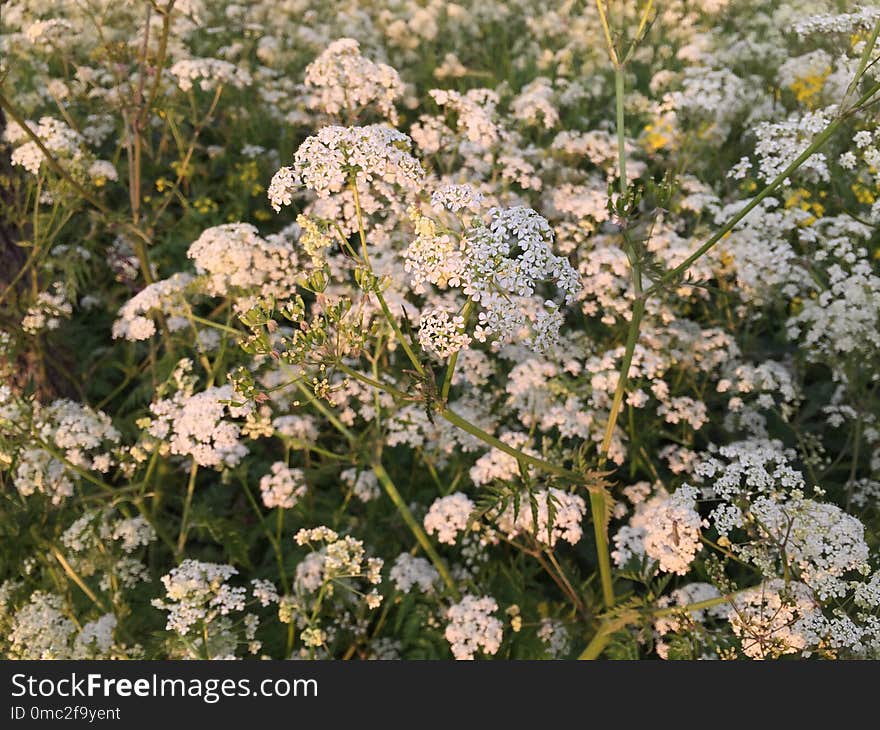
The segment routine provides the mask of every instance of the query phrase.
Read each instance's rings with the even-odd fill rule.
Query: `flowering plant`
[[[267,2],[11,0],[0,18],[0,106],[4,115],[0,177],[0,515],[0,649],[13,658],[747,658],[880,656],[880,397],[879,167],[880,10],[869,5],[840,14],[830,2],[715,0],[628,3],[611,17],[606,0],[549,9],[537,2]]]

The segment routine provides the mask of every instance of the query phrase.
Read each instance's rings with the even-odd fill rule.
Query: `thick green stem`
[[[460,593],[445,563],[429,540],[422,527],[414,517],[381,462],[377,459],[372,464],[372,469],[408,527],[437,570],[449,591],[456,601],[460,600]]]
[[[597,659],[609,642],[613,634],[635,623],[646,615],[657,618],[669,615],[685,614],[732,602],[735,596],[751,589],[744,589],[732,593],[681,606],[672,606],[640,612],[632,611],[603,622],[587,646],[579,656],[579,660],[590,660]]]
[[[633,359],[635,346],[638,340],[640,325],[645,309],[645,303],[643,297],[638,297],[634,303],[627,338],[624,355],[608,419],[600,448],[599,461],[599,469],[603,468],[607,460],[613,437],[614,431],[628,383],[629,370]]]
[[[606,609],[612,608],[615,603],[615,599],[608,541],[606,516],[607,512],[606,498],[603,492],[590,490],[590,497],[591,511],[603,599],[603,603]]]

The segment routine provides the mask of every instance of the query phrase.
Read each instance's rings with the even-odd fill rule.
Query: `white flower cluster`
[[[375,609],[381,604],[382,598],[375,587],[381,583],[381,572],[385,562],[380,558],[367,556],[363,541],[347,535],[342,536],[325,526],[300,529],[293,538],[298,545],[311,545],[315,543],[325,543],[322,547],[310,553],[296,566],[294,585],[299,592],[314,593],[323,586],[328,596],[333,595],[335,585],[343,586],[362,596],[368,609]],[[357,593],[350,581],[363,580],[370,588],[369,592]]]
[[[484,195],[470,185],[462,184],[450,184],[439,188],[432,193],[431,200],[431,207],[438,210],[444,208],[454,213],[467,209],[471,213],[479,210],[484,200]],[[433,223],[428,219],[420,219],[429,223]]]
[[[436,534],[439,542],[451,545],[455,544],[458,533],[463,532],[467,529],[475,504],[462,492],[457,492],[450,495],[436,499],[431,505],[424,519],[424,525],[426,532],[430,535]]]
[[[251,581],[253,597],[260,602],[261,606],[266,607],[274,603],[278,603],[280,599],[277,589],[271,581],[263,579],[254,579]]]
[[[304,442],[315,442],[318,438],[318,429],[313,416],[307,415],[289,414],[276,417],[273,421],[273,426],[277,434],[283,437]]]
[[[464,331],[465,326],[464,317],[458,314],[453,314],[441,309],[432,309],[422,314],[420,319],[418,336],[419,342],[424,350],[444,359],[449,357],[460,350],[467,347],[471,339]]]
[[[422,593],[427,594],[433,592],[435,585],[440,579],[439,574],[429,561],[424,558],[413,556],[409,553],[401,553],[396,559],[390,571],[389,576],[397,589],[403,593],[409,593],[414,586]]]
[[[305,475],[301,469],[291,468],[284,462],[274,462],[271,467],[271,473],[263,475],[260,480],[260,487],[263,503],[267,508],[292,509],[306,492]]]
[[[544,77],[538,77],[523,88],[511,104],[511,113],[513,117],[530,124],[540,124],[546,129],[551,129],[559,123],[559,114],[553,102],[554,91],[550,80]]]
[[[494,481],[503,482],[509,482],[518,478],[520,474],[520,463],[517,458],[498,448],[494,447],[485,454],[479,458],[469,471],[469,476],[476,486],[483,486]],[[509,446],[517,449],[530,456],[539,455],[529,446],[531,439],[528,434],[512,431],[501,434],[500,440]]]
[[[545,646],[547,653],[551,659],[560,659],[566,657],[570,651],[572,641],[571,636],[563,623],[557,619],[547,618],[542,618],[537,632],[537,636]]]
[[[770,182],[801,154],[805,151],[816,135],[825,129],[836,114],[836,107],[832,106],[825,109],[794,114],[783,122],[762,122],[757,125],[755,133],[757,139],[755,153],[759,159],[758,172],[760,178],[766,182]],[[798,171],[798,175],[804,175],[812,179],[827,181],[830,175],[825,154],[817,151],[805,161]]]
[[[659,494],[639,505],[629,524],[622,527],[614,537],[615,550],[611,554],[618,566],[623,567],[633,558],[645,557],[657,562],[661,571],[683,575],[687,573],[696,555],[701,549],[701,528],[705,525],[695,507],[695,500],[698,494],[697,489],[684,485],[671,495]]]
[[[236,418],[246,414],[247,406],[237,407],[223,401],[237,402],[237,395],[230,385],[211,387],[197,394],[182,392],[175,393],[171,398],[161,399],[151,404],[150,409],[154,416],[147,429],[148,433],[155,438],[168,442],[171,454],[191,456],[198,465],[220,468],[235,466],[249,451],[240,441],[241,427],[226,418]]]
[[[801,312],[787,321],[789,338],[802,340],[805,350],[812,359],[828,358],[833,362],[850,354],[865,353],[876,353],[880,348],[880,279],[874,272],[870,260],[860,259],[849,268],[833,263],[827,270],[829,286],[814,299],[805,300]]]
[[[227,61],[213,58],[191,58],[180,60],[174,63],[168,71],[176,78],[179,88],[184,91],[190,91],[196,82],[201,90],[211,90],[221,86],[230,85],[240,89],[251,85],[252,79],[250,73]]]
[[[403,93],[403,84],[396,70],[384,63],[375,63],[361,55],[359,42],[351,38],[342,38],[333,42],[306,68],[304,81],[311,94],[307,101],[309,107],[333,115],[343,112],[352,120],[362,110],[374,104],[379,113],[393,124],[397,124],[397,114],[393,104]]]
[[[272,241],[262,238],[254,226],[242,223],[230,223],[206,229],[188,249],[187,256],[194,261],[197,273],[204,278],[205,291],[212,296],[224,296],[237,295],[235,306],[238,311],[245,311],[253,305],[253,296],[272,297],[279,301],[289,298],[296,287],[299,269],[295,250],[281,237],[273,237]]]
[[[344,470],[340,474],[340,479],[350,487],[354,496],[362,502],[366,503],[379,497],[380,491],[376,475],[371,470],[358,470],[354,468]]]
[[[762,409],[771,409],[779,398],[783,418],[788,418],[794,405],[800,399],[800,391],[793,380],[792,373],[781,363],[771,360],[755,364],[733,360],[725,368],[725,377],[717,382],[716,392],[732,394],[728,406],[734,412],[742,409],[746,400],[753,401],[755,406]]]
[[[84,138],[65,123],[47,116],[41,118],[38,123],[26,121],[27,126],[54,157],[60,157],[76,162],[83,157]],[[37,175],[45,158],[44,154],[37,144],[27,135],[26,131],[14,122],[10,122],[4,131],[4,139],[8,142],[18,145],[12,152],[11,161],[13,165],[21,166],[34,175]]]
[[[478,597],[471,595],[465,595],[460,602],[450,607],[445,614],[449,622],[443,634],[450,645],[455,660],[472,660],[477,652],[481,651],[488,655],[493,655],[499,650],[503,636],[503,623],[492,614],[499,609],[496,601],[489,596]]]
[[[417,236],[406,251],[406,269],[410,274],[413,287],[420,290],[427,281],[441,288],[452,287],[461,288],[462,293],[480,306],[473,337],[479,341],[496,340],[499,344],[523,341],[538,351],[548,350],[557,340],[562,317],[555,302],[537,297],[537,290],[546,283],[553,283],[564,295],[565,303],[572,303],[580,288],[579,276],[566,259],[553,253],[551,245],[553,238],[552,230],[545,219],[529,208],[517,207],[506,209],[492,208],[488,225],[479,224],[465,232],[456,244],[449,233],[438,234],[438,226],[422,218],[416,220]]]
[[[161,578],[166,591],[166,599],[153,599],[152,606],[168,612],[167,629],[185,637],[193,629],[200,629],[203,624],[208,625],[218,617],[245,610],[246,588],[231,586],[227,581],[239,572],[232,566],[187,559]]]
[[[495,91],[488,89],[470,89],[464,94],[449,90],[434,89],[428,93],[438,105],[452,111],[457,117],[457,127],[467,140],[483,148],[489,148],[498,141],[500,134],[499,128],[495,121],[496,112],[499,96]]]
[[[709,480],[708,487],[712,496],[730,502],[753,498],[759,495],[772,493],[780,487],[788,491],[803,490],[805,486],[803,475],[789,465],[789,461],[794,457],[794,453],[783,448],[781,442],[774,440],[745,440],[719,447],[716,452],[705,456],[697,467],[696,474],[704,480]]]
[[[33,434],[37,439],[18,453],[18,463],[12,482],[21,495],[28,496],[38,492],[46,494],[55,505],[73,494],[74,481],[80,478],[75,470],[108,472],[113,464],[112,447],[120,441],[120,435],[106,414],[70,400],[59,399],[44,407],[34,407]]]
[[[858,519],[846,513],[837,506],[795,496],[788,500],[763,497],[755,500],[750,506],[749,515],[758,522],[759,528],[782,553],[782,557],[795,569],[801,581],[811,588],[821,602],[833,597],[844,597],[851,585],[844,577],[868,564],[869,549],[864,536],[864,527]],[[740,551],[744,556],[756,555],[756,562],[762,560],[756,548],[743,547]]]
[[[830,33],[851,34],[861,31],[866,32],[871,30],[880,17],[880,8],[869,5],[856,8],[853,12],[840,14],[824,14],[812,15],[802,20],[797,21],[794,25],[794,30],[801,36],[814,33]]]
[[[74,660],[119,658],[124,650],[116,645],[113,636],[117,623],[116,617],[112,614],[106,614],[93,621],[86,623],[80,628],[68,617],[69,610],[60,596],[36,590],[31,596],[28,603],[18,609],[12,617],[10,633],[5,637],[7,648],[6,658],[27,660]]]
[[[818,612],[818,606],[806,585],[794,581],[787,584],[782,579],[774,579],[738,596],[729,617],[731,628],[740,641],[744,654],[753,659],[777,658],[782,655],[803,652],[810,646],[806,620]]]
[[[56,282],[52,287],[54,292],[44,291],[38,294],[35,301],[29,308],[21,322],[22,330],[30,334],[36,334],[41,331],[58,329],[62,318],[70,318],[73,311],[72,305],[68,299],[67,294],[61,282]]]
[[[179,272],[167,279],[161,280],[147,286],[123,305],[120,309],[112,327],[112,337],[136,341],[148,339],[156,333],[156,325],[152,318],[144,315],[161,313],[165,315],[168,329],[173,332],[187,326],[188,321],[184,315],[185,309],[182,303],[183,293],[195,279],[191,274]]]
[[[62,535],[61,542],[69,552],[68,560],[81,576],[100,574],[100,589],[113,593],[120,588],[129,588],[141,582],[149,580],[149,572],[143,562],[134,555],[135,551],[150,544],[157,536],[155,530],[143,516],[128,518],[115,516],[110,509],[87,512],[72,524]]]
[[[730,544],[730,549],[743,559],[752,563],[771,579],[781,569],[784,574],[792,573],[813,592],[814,597],[821,601],[844,596],[852,589],[851,575],[866,569],[869,553],[862,523],[833,504],[820,502],[803,497],[804,477],[788,463],[791,455],[783,450],[777,441],[744,441],[719,448],[717,456],[710,456],[697,466],[696,473],[706,481],[706,496],[721,501],[709,515],[716,529]],[[746,530],[747,539],[731,542],[739,530]]]
[[[113,519],[109,509],[96,512],[88,512],[72,524],[61,537],[63,545],[74,552],[82,552],[118,540],[120,549],[125,553],[129,554],[140,547],[145,546],[157,538],[155,531],[144,517],[124,518]]]
[[[120,434],[112,424],[110,417],[101,411],[96,411],[86,405],[67,399],[61,399],[52,402],[49,406],[35,409],[35,425],[36,433],[43,442],[51,444],[63,454],[65,460],[72,465],[83,469],[108,472],[113,463],[112,457],[105,450],[108,443],[115,444],[119,442]]]
[[[293,167],[283,167],[275,174],[269,187],[268,196],[276,212],[284,205],[290,205],[292,195],[301,184],[314,191],[320,199],[342,191],[353,179],[360,187],[377,180],[413,193],[421,189],[424,175],[421,165],[408,151],[411,142],[408,136],[397,130],[383,125],[369,125],[361,127],[328,126],[304,141],[295,154]]]
[[[67,20],[60,18],[51,18],[44,20],[39,20],[29,24],[24,33],[25,38],[31,43],[35,44],[39,43],[44,44],[60,41],[64,35],[71,33],[75,27]]]
[[[558,540],[563,540],[573,545],[580,541],[583,533],[582,523],[586,510],[586,503],[582,497],[551,487],[531,493],[522,493],[516,505],[512,499],[506,504],[505,508],[495,519],[499,530],[512,539],[519,534],[526,533],[543,545],[554,547]]]

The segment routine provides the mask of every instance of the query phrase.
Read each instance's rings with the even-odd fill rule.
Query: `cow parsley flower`
[[[426,532],[430,535],[436,534],[439,542],[451,545],[455,543],[458,533],[466,531],[475,505],[467,496],[459,491],[450,495],[439,498],[432,503],[424,519],[424,525]]]
[[[807,587],[803,583],[792,582],[786,583],[780,579],[775,579],[738,595],[734,601],[734,609],[728,615],[731,628],[740,641],[743,653],[751,659],[777,658],[783,655],[806,651],[810,644],[805,622],[818,611],[818,606]]]
[[[167,629],[183,636],[204,624],[209,624],[218,617],[245,610],[246,588],[231,586],[227,581],[239,572],[232,566],[187,559],[161,578],[166,591],[165,599],[153,599],[152,606],[168,612]]]
[[[614,538],[615,550],[611,553],[617,565],[622,567],[634,556],[644,556],[657,563],[661,571],[683,575],[687,573],[696,555],[702,548],[700,538],[703,522],[695,508],[695,502],[698,492],[692,487],[684,485],[671,495],[660,494],[639,505],[629,524],[620,529]]]
[[[280,168],[270,184],[270,201],[276,210],[290,203],[292,192],[301,184],[310,189],[321,199],[340,192],[353,180],[366,189],[372,181],[380,181],[412,193],[421,189],[424,176],[420,163],[408,153],[411,142],[408,136],[395,129],[379,124],[360,127],[327,126],[304,141],[295,154],[293,168]]]
[[[489,596],[478,597],[471,595],[465,595],[460,602],[450,607],[445,614],[449,622],[443,634],[449,643],[455,660],[472,660],[478,651],[491,656],[496,653],[500,647],[503,636],[503,623],[492,614],[499,609],[496,601]]]
[[[230,405],[238,398],[231,385],[211,387],[200,393],[190,395],[180,391],[170,398],[157,400],[150,407],[153,417],[147,429],[149,435],[168,442],[171,453],[192,457],[198,465],[220,468],[235,466],[249,451],[239,440],[241,429],[239,425],[227,420],[227,416],[234,418],[245,414],[248,408]]]
[[[580,288],[579,276],[566,259],[553,253],[551,246],[553,235],[547,221],[530,208],[518,207],[507,209],[491,209],[488,225],[481,222],[461,234],[457,241],[451,233],[444,232],[432,221],[420,216],[415,216],[417,236],[405,253],[407,270],[410,274],[412,285],[418,289],[429,282],[441,288],[460,287],[463,294],[478,305],[474,338],[479,341],[496,340],[499,344],[524,341],[538,351],[550,349],[557,339],[562,317],[554,301],[539,299],[543,306],[536,306],[537,290],[550,282],[563,293],[565,302],[571,304]]]
[[[302,470],[288,467],[285,462],[274,462],[271,467],[271,473],[263,475],[260,481],[260,487],[263,503],[267,508],[292,509],[306,492],[305,476]]]
[[[447,358],[467,346],[471,340],[469,336],[464,333],[464,317],[456,314],[452,315],[447,311],[439,309],[434,309],[422,314],[419,326],[418,339],[423,349],[436,355],[441,358]]]
[[[201,90],[212,90],[219,86],[229,85],[241,89],[251,85],[252,79],[250,73],[227,61],[213,58],[191,58],[180,60],[174,63],[168,71],[177,79],[179,88],[184,91],[190,91],[196,82]]]
[[[84,157],[84,138],[65,123],[45,115],[37,123],[26,121],[27,126],[54,157],[68,160],[78,164]],[[23,129],[14,122],[10,122],[4,132],[4,140],[19,145],[12,151],[11,164],[23,167],[33,175],[37,175],[45,157],[41,149],[26,133]]]
[[[129,300],[121,307],[112,328],[112,337],[136,341],[148,339],[156,333],[156,325],[153,319],[148,315],[161,313],[167,316],[167,325],[170,331],[175,331],[187,326],[188,321],[184,315],[185,311],[182,298],[185,291],[195,278],[190,274],[178,272],[169,278],[150,284]]]
[[[389,576],[397,589],[403,593],[408,593],[416,586],[421,593],[431,593],[440,578],[439,574],[426,558],[415,557],[408,553],[401,553],[396,559],[390,571]]]
[[[58,329],[63,319],[72,317],[73,308],[61,282],[55,282],[52,288],[53,292],[47,291],[40,292],[20,323],[23,331],[29,334],[36,334],[41,331]]]
[[[341,38],[331,43],[305,70],[305,86],[312,94],[307,100],[309,107],[335,116],[344,111],[347,117],[353,118],[362,110],[372,105],[393,124],[397,124],[397,114],[393,102],[403,94],[403,84],[397,72],[391,67],[382,63],[375,63],[361,55],[359,42],[351,38]]]
[[[261,237],[253,225],[241,223],[231,223],[206,229],[189,247],[186,255],[194,261],[197,272],[203,279],[206,292],[213,296],[237,296],[235,306],[238,311],[245,311],[252,306],[257,296],[284,300],[290,298],[297,285],[300,271],[295,251],[282,237],[274,237],[271,241]]]

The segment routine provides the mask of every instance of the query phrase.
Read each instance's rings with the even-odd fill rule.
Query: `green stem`
[[[403,348],[408,358],[419,375],[424,376],[425,370],[398,324],[396,320],[393,316],[381,291],[377,288],[374,293],[379,303],[385,317],[395,334],[396,338]]]
[[[876,44],[880,30],[880,21],[878,21],[866,43],[855,74],[852,80],[845,91],[843,99],[841,103],[841,109],[844,109],[846,101],[851,94],[854,93],[866,69],[871,54]]]
[[[456,350],[452,355],[447,366],[440,394],[440,399],[442,403],[447,401],[460,351]],[[467,326],[469,318],[475,306],[474,301],[469,298],[462,310],[462,315],[465,327]]]
[[[603,598],[603,603],[606,609],[613,608],[615,601],[606,522],[607,506],[604,492],[591,490],[589,494],[593,526]]]
[[[198,465],[194,460],[190,470],[186,496],[184,503],[180,530],[178,538],[176,552],[178,559],[182,557],[186,544],[189,526],[188,524],[190,511],[195,488],[196,478],[198,471]]]
[[[203,325],[229,333],[239,337],[243,334],[241,331],[229,326],[199,316],[191,313],[192,320]]]
[[[460,600],[460,593],[445,563],[433,546],[421,526],[413,516],[381,462],[377,458],[371,465],[373,471],[410,530],[437,570],[447,587],[450,593],[456,601]]]
[[[679,278],[695,262],[711,249],[761,202],[783,184],[792,174],[830,139],[849,115],[856,111],[880,90],[880,83],[873,86],[851,107],[831,122],[823,131],[818,134],[807,148],[763,189],[738,213],[692,254],[680,264],[665,274],[646,292],[645,296],[649,297],[671,282]]]
[[[603,468],[607,460],[613,437],[614,430],[617,422],[628,382],[628,375],[634,355],[634,349],[638,339],[640,325],[645,311],[645,300],[640,295],[634,302],[627,338],[624,355],[620,370],[617,384],[613,398],[608,420],[601,444],[599,456],[599,469]],[[640,276],[639,272],[634,272],[636,277]]]
[[[356,439],[354,435],[313,393],[304,383],[297,381],[296,386],[314,408],[321,413],[350,443],[354,443]]]
[[[404,400],[413,400],[412,397],[400,390],[386,383],[377,380],[357,371],[341,362],[337,362],[335,367],[342,372],[376,389],[387,393],[397,398]]]
[[[54,556],[66,574],[101,611],[108,611],[103,603],[72,567],[60,551],[53,546],[51,550]]]
[[[582,474],[525,453],[507,444],[468,421],[448,408],[444,408],[438,412],[443,418],[486,443],[521,461],[536,467],[544,471],[576,483],[581,483],[585,480]]]
[[[625,67],[618,64],[615,68],[616,125],[617,129],[618,157],[619,173],[619,189],[622,196],[626,196],[627,188],[626,155],[625,142],[624,92],[625,76]]]
[[[377,283],[374,293],[385,317],[417,373],[421,376],[425,375],[424,368],[412,349],[410,344],[393,316],[383,295]],[[373,274],[368,253],[365,228],[363,222],[363,216],[355,177],[352,177],[350,184],[353,196],[358,226],[358,230],[362,251],[363,262],[369,271]]]

